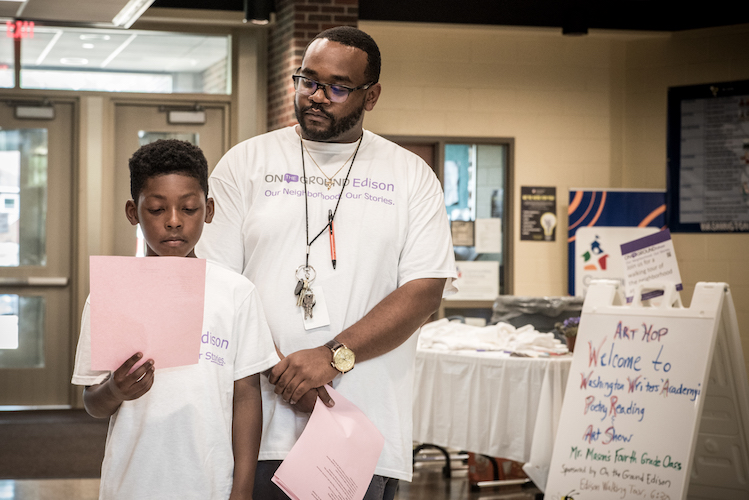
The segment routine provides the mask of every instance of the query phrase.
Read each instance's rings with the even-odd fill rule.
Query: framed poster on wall
[[[569,192],[568,219],[568,293],[572,295],[583,296],[588,284],[594,279],[619,279],[623,284],[624,270],[621,261],[620,244],[654,233],[665,228],[665,192],[661,190],[585,189],[571,188]]]
[[[675,87],[668,90],[668,129],[667,146],[668,162],[667,223],[671,232],[749,232],[749,80]]]

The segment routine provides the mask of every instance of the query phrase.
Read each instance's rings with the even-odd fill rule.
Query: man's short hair
[[[347,26],[338,26],[326,30],[318,34],[310,43],[318,39],[325,39],[345,45],[357,48],[363,51],[367,54],[367,66],[365,72],[367,83],[375,83],[379,81],[381,66],[381,56],[380,51],[375,41],[371,36],[355,27]]]
[[[133,154],[129,161],[131,194],[133,200],[137,203],[140,194],[149,178],[167,174],[177,173],[195,178],[208,198],[208,166],[206,158],[200,148],[188,142],[174,139],[160,139],[141,147]]]

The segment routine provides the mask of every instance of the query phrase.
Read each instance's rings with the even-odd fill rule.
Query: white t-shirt
[[[206,269],[205,303],[201,342],[200,360],[197,364],[181,367],[157,369],[151,390],[138,399],[124,402],[110,419],[100,486],[100,499],[138,499],[151,498],[184,500],[229,499],[233,475],[232,422],[234,381],[263,371],[279,362],[256,289],[248,279],[208,261]],[[72,383],[80,385],[93,385],[105,381],[110,372],[92,371],[91,366],[90,333],[90,303],[88,299],[84,309]]]
[[[305,161],[308,213],[306,217],[300,137],[292,126],[247,140],[231,149],[218,164],[211,177],[209,193],[216,201],[216,213],[212,223],[206,227],[196,251],[199,256],[211,258],[250,278],[258,287],[275,343],[284,354],[320,346],[356,322],[393,291],[409,281],[424,278],[448,278],[445,290],[452,293],[456,269],[441,185],[429,166],[414,154],[366,130],[341,198],[341,188],[349,168],[348,164],[335,174],[353,153],[358,144],[319,143],[304,141],[317,166],[305,152]],[[411,336],[404,344],[380,357],[358,363],[351,372],[336,377],[332,386],[361,409],[385,436],[385,445],[375,474],[409,480],[412,474],[412,387],[417,334]],[[264,424],[259,460],[283,460],[306,425],[309,416],[296,412],[275,393],[266,378],[262,376]],[[296,306],[296,270],[305,263],[307,221],[310,241],[327,225],[329,209],[334,211],[340,198],[334,221],[337,268],[332,267],[330,239],[326,229],[310,247],[310,264],[318,274],[314,282],[318,304],[312,312],[320,315],[320,295],[324,296],[331,324],[311,330],[304,329],[302,308]],[[321,170],[334,178],[335,184],[328,190]]]

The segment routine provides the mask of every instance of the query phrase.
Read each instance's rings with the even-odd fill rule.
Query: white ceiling
[[[228,50],[226,37],[197,34],[153,32],[116,28],[111,21],[130,0],[28,0],[22,1],[0,0],[0,18],[12,19],[16,18],[35,22],[34,35],[23,40],[21,54],[23,65],[30,69],[64,68],[69,69],[154,72],[199,72],[225,58]],[[12,59],[12,44],[0,45],[0,60]]]
[[[123,70],[151,72],[198,72],[225,58],[229,48],[225,37],[183,33],[148,32],[133,30],[104,30],[100,29],[43,27],[35,29],[34,37],[24,40],[22,46],[22,60],[25,67],[54,68],[73,67],[90,70]]]
[[[22,1],[0,0],[0,18],[17,18],[39,22],[44,21],[54,23],[61,23],[70,25],[91,24],[103,26],[112,26],[112,20],[128,2],[128,0],[28,0]]]

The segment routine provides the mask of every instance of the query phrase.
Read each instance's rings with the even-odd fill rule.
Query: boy
[[[155,362],[151,358],[130,373],[143,356],[137,352],[112,373],[91,371],[90,336],[90,301],[86,301],[72,382],[84,386],[84,404],[89,414],[99,418],[111,417],[102,469],[100,499],[251,499],[262,425],[259,373],[273,366],[279,361],[254,285],[240,275],[207,261],[203,331],[223,340],[220,347],[202,343],[199,364],[166,369],[155,375]],[[132,199],[126,202],[126,216],[133,226],[140,223],[147,245],[147,256],[196,257],[194,248],[201,235],[204,223],[210,223],[214,212],[213,200],[208,197],[207,162],[200,148],[183,141],[160,140],[140,148],[129,161]]]

